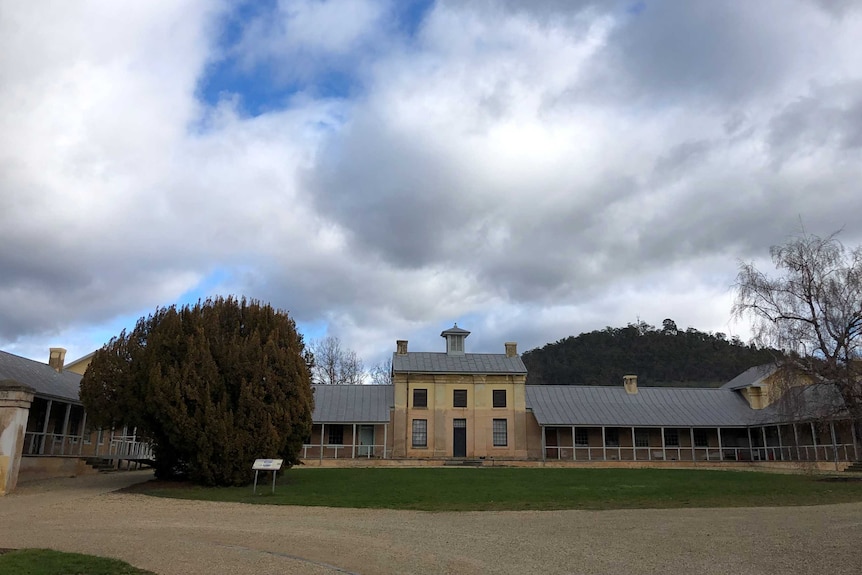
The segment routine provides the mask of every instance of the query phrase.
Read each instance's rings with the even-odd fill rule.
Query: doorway
[[[466,425],[466,419],[453,419],[453,457],[466,457],[467,452],[466,447],[467,432]]]
[[[358,455],[361,457],[370,457],[373,455],[374,443],[374,425],[361,425],[359,428],[359,444]]]

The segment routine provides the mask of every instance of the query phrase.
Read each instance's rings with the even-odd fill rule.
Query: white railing
[[[143,442],[139,440],[133,435],[129,436],[115,436],[110,442],[110,446],[109,455],[115,458],[125,459],[150,460],[154,459],[152,447],[148,442]]]
[[[91,435],[76,435],[35,432],[26,432],[23,450],[23,455],[74,456],[91,456],[118,459],[153,459],[152,446],[148,443],[142,441],[134,435],[115,435],[111,437],[102,437],[102,441],[92,442],[93,437],[98,436],[95,432]]]
[[[840,461],[857,461],[860,454],[855,444],[839,444],[837,445],[815,445],[752,447],[721,447],[714,446],[704,447],[674,446],[657,447],[605,446],[545,446],[545,459],[575,461],[761,461],[834,461],[836,457]]]
[[[386,448],[383,444],[365,445],[337,444],[304,444],[302,448],[302,459],[357,459],[386,458]]]

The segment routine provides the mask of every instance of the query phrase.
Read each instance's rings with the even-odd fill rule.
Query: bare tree
[[[322,339],[313,341],[310,346],[313,356],[312,374],[314,383],[337,385],[353,385],[363,383],[364,375],[363,363],[353,350],[343,347],[338,337],[328,336]]]
[[[857,434],[862,413],[862,247],[848,249],[833,234],[825,238],[803,233],[783,245],[773,246],[770,251],[773,262],[779,273],[776,277],[767,276],[751,263],[741,263],[736,284],[736,299],[732,312],[736,318],[749,317],[753,323],[755,339],[759,344],[773,346],[788,353],[782,361],[787,369],[815,384],[822,383],[837,390],[843,401],[833,402],[828,407],[838,410],[856,422]],[[822,414],[832,418],[839,413]]]
[[[379,385],[386,385],[392,383],[392,358],[390,357],[383,361],[382,361],[374,366],[369,370],[369,377],[372,384]]]

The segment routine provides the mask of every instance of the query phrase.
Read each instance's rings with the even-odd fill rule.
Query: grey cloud
[[[770,120],[768,142],[774,165],[779,166],[791,158],[819,153],[826,149],[833,149],[853,154],[857,158],[862,150],[862,83],[857,82],[852,84],[823,87],[814,90],[812,94],[804,97],[788,105]]]
[[[737,4],[722,2],[646,2],[643,10],[628,18],[611,34],[605,53],[593,62],[592,79],[605,86],[605,92],[618,98],[646,102],[650,105],[661,107],[672,106],[682,101],[698,101],[704,103],[712,101],[741,102],[780,83],[793,62],[792,51],[787,50],[783,34],[781,13],[787,10],[786,5],[768,5],[764,2],[752,3],[743,11]]]
[[[307,174],[306,183],[312,199],[322,213],[336,220],[350,232],[358,253],[367,250],[403,267],[419,267],[438,260],[473,217],[475,206],[468,190],[463,190],[457,168],[445,156],[447,151],[435,149],[433,144],[421,141],[421,134],[387,133],[386,123],[379,118],[362,118],[338,144],[338,149],[329,151],[330,159],[315,172]]]

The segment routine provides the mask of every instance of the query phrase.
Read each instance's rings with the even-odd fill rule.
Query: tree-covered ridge
[[[753,366],[775,361],[778,352],[743,343],[738,337],[728,338],[724,333],[705,333],[692,328],[680,331],[673,320],[665,319],[661,330],[643,322],[620,328],[608,327],[604,329],[569,337],[523,353],[522,358],[528,370],[527,384],[588,385],[622,385],[623,374],[637,374],[639,385],[714,385],[726,382]]]

